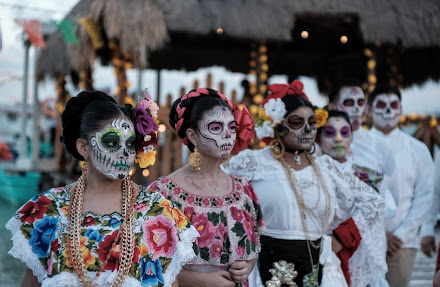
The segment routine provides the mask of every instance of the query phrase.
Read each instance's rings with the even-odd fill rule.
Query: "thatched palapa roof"
[[[47,77],[52,78],[56,78],[59,76],[71,75],[77,78],[79,71],[78,65],[81,63],[89,63],[94,60],[85,54],[81,54],[80,47],[75,45],[76,44],[65,43],[63,35],[59,30],[50,35],[46,43],[47,48],[41,52],[37,60],[35,70],[37,81],[42,81]],[[72,20],[75,24],[83,14],[88,8],[88,7],[93,0],[83,0],[78,2],[66,16],[65,18]]]
[[[440,71],[434,67],[440,66],[440,0],[427,0],[420,3],[410,0],[278,0],[129,0],[125,1],[111,0],[82,0],[71,11],[93,20],[101,26],[106,40],[117,40],[123,51],[131,55],[134,68],[140,68],[193,70],[212,65],[222,65],[233,71],[248,72],[249,52],[251,42],[265,40],[269,48],[270,69],[273,73],[302,74],[320,77],[326,73],[336,73],[351,64],[350,70],[358,71],[363,64],[360,51],[379,42],[383,46],[387,44],[403,48],[401,68],[407,71],[403,73],[407,84],[423,81],[428,77],[440,78]],[[59,36],[49,39],[47,51],[51,59],[41,63],[39,78],[43,75],[67,74],[69,69],[82,68],[92,64],[96,54],[88,35],[83,28],[79,27],[80,48],[66,56]],[[306,29],[311,32],[307,42],[298,37],[298,29]],[[348,44],[341,46],[338,38],[333,42],[333,37],[344,34],[349,36]],[[104,53],[97,55],[108,63]],[[51,45],[59,45],[50,54]],[[223,30],[222,34],[215,33],[219,27]],[[419,62],[431,67],[420,67]],[[73,62],[69,64],[66,58],[71,58]],[[359,78],[365,74],[358,73]]]

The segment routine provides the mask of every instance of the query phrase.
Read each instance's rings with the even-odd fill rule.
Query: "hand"
[[[386,232],[387,241],[388,247],[387,255],[391,257],[392,256],[396,254],[400,249],[403,244],[403,243],[400,238],[399,238],[390,232]]]
[[[335,254],[339,253],[343,248],[343,245],[332,235],[331,234],[332,240],[332,249]]]
[[[233,279],[229,271],[220,270],[216,271],[203,273],[205,275],[202,281],[203,281],[203,287],[235,287],[236,284]]]
[[[433,236],[426,236],[421,238],[421,247],[422,251],[426,256],[431,257],[432,257],[432,253],[430,252],[435,252],[436,248],[435,241],[435,237]]]
[[[436,272],[436,273],[433,280],[433,287],[440,287],[440,271]]]
[[[236,261],[232,264],[231,265],[229,270],[235,283],[245,283],[254,266],[257,259],[253,259],[248,261],[242,260],[238,260]]]

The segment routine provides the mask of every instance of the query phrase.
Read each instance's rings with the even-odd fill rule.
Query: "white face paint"
[[[335,159],[344,159],[352,142],[353,137],[349,123],[344,118],[340,117],[332,117],[327,120],[326,125],[322,128],[320,140],[322,151],[326,154],[330,156]]]
[[[96,169],[97,170],[104,175],[112,179],[123,179],[127,177],[133,165],[135,157],[135,141],[136,139],[134,127],[132,122],[124,118],[117,118],[112,121],[112,123],[104,127],[102,131],[96,133],[91,139],[91,150],[92,148],[91,162]]]
[[[296,150],[304,150],[309,149],[315,140],[317,129],[317,123],[316,116],[314,112],[311,108],[307,107],[301,107],[286,116],[283,122],[283,126],[288,130],[288,134],[283,136],[282,139],[286,147]]]
[[[338,110],[343,111],[347,113],[350,119],[353,129],[353,130],[357,130],[361,125],[366,114],[366,101],[364,93],[360,87],[352,86],[354,87],[345,87],[340,90],[339,95],[339,99],[336,106]]]
[[[236,126],[237,124],[232,113],[227,107],[217,106],[205,113],[200,121],[199,130],[198,143],[200,144],[199,148],[205,154],[215,158],[227,158],[229,155],[235,143],[236,137]]]
[[[400,104],[400,100],[398,96],[394,94],[378,94],[372,104],[373,118],[373,122],[378,126],[382,128],[389,128],[393,129],[398,125],[402,110]]]

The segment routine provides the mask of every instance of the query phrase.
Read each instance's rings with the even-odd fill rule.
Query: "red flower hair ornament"
[[[252,128],[254,124],[250,117],[249,111],[245,106],[241,104],[237,105],[233,105],[221,92],[215,91],[218,96],[225,102],[227,103],[231,110],[233,114],[234,118],[237,123],[236,132],[237,132],[237,136],[234,147],[230,153],[234,155],[243,150],[250,144],[252,140],[255,136],[255,132]],[[177,133],[180,129],[184,120],[183,116],[186,109],[186,107],[181,107],[181,102],[184,100],[194,97],[198,97],[204,95],[209,95],[210,93],[207,88],[199,88],[194,91],[192,91],[182,97],[181,101],[177,106],[176,110],[179,119],[174,126]],[[188,145],[188,139],[186,135],[181,141],[186,145]]]

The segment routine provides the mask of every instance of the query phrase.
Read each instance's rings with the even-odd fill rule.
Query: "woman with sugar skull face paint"
[[[268,146],[260,150],[246,150],[231,158],[228,173],[239,175],[251,181],[259,198],[268,231],[261,239],[263,247],[259,257],[259,271],[263,283],[269,286],[278,286],[278,280],[285,286],[292,286],[291,278],[299,286],[319,286],[323,279],[330,286],[347,286],[342,272],[333,271],[339,269],[339,261],[330,249],[338,252],[341,247],[340,242],[328,236],[334,228],[350,217],[373,230],[379,229],[383,211],[383,202],[379,195],[353,175],[344,170],[339,163],[326,155],[315,159],[311,155],[318,127],[322,124],[322,114],[316,115],[313,106],[303,92],[303,84],[294,80],[290,85],[275,84],[268,87],[270,94],[263,103],[260,112],[260,117],[255,127],[257,134]],[[279,276],[288,273],[289,278]],[[285,273],[275,272],[281,268]],[[322,266],[326,275],[322,277]],[[361,283],[353,286],[366,286]]]
[[[117,105],[114,99],[102,92],[96,91],[84,91],[69,100],[62,115],[63,127],[63,142],[67,151],[75,158],[84,162],[81,175],[77,182],[62,187],[54,188],[32,199],[19,209],[13,218],[8,222],[7,227],[12,233],[13,247],[9,253],[25,262],[29,268],[25,276],[22,286],[157,286],[179,286],[175,279],[183,264],[195,256],[192,245],[198,233],[185,216],[170,202],[162,196],[132,182],[129,173],[135,160],[142,160],[143,151],[135,153],[145,145],[154,150],[157,128],[152,111],[148,108],[136,107],[133,116],[125,109]],[[155,106],[154,102],[148,94],[141,102],[144,106]]]
[[[176,204],[198,230],[200,234],[193,247],[197,257],[188,263],[178,277],[181,286],[241,286],[247,283],[249,274],[254,266],[257,254],[260,250],[260,235],[265,229],[258,200],[250,183],[239,177],[226,174],[220,167],[222,163],[227,166],[230,155],[235,154],[248,146],[255,135],[252,127],[253,123],[246,108],[241,105],[235,106],[222,94],[212,89],[200,88],[191,91],[174,102],[169,116],[170,124],[192,153],[188,159],[189,164],[169,175],[158,179],[150,188],[161,193]]]
[[[337,254],[341,262],[341,266],[348,283],[354,286],[359,285],[359,278],[362,278],[362,284],[369,284],[369,286],[384,287],[389,286],[385,278],[385,268],[375,265],[381,262],[383,264],[386,253],[386,240],[384,232],[385,225],[382,225],[382,233],[372,233],[367,230],[362,230],[362,224],[358,226],[351,217],[332,232],[341,242],[343,246],[342,250]],[[330,110],[326,122],[318,131],[318,136],[317,140],[323,153],[330,156],[341,163],[343,168],[356,176],[378,192],[380,187],[382,176],[366,167],[362,166],[363,162],[349,151],[353,138],[352,129],[348,115],[344,111]],[[380,192],[385,202],[385,216],[388,217],[395,213],[395,203],[390,191],[388,188],[381,188]],[[369,281],[363,278],[371,278],[369,274],[374,273],[376,274],[382,272],[382,276],[379,280],[373,281]],[[360,232],[363,235],[361,240]],[[375,253],[370,251],[375,249]],[[353,278],[353,282],[349,281]]]

